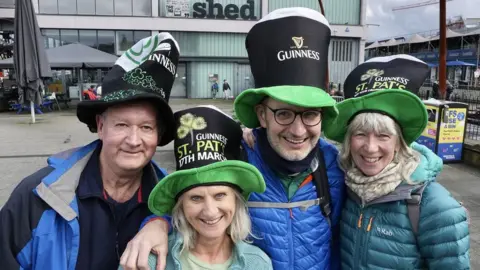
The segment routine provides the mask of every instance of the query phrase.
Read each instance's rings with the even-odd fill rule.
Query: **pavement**
[[[77,120],[75,110],[66,110],[51,112],[36,116],[37,123],[32,124],[29,112],[18,115],[12,112],[0,113],[0,171],[3,176],[0,181],[0,208],[5,203],[14,187],[25,177],[46,165],[46,158],[52,154],[89,143],[97,138],[96,134],[90,133],[85,125]],[[472,269],[480,269],[480,169],[461,164],[446,164],[437,180],[448,189],[456,199],[462,202],[469,211],[470,217],[471,256]],[[170,103],[174,111],[198,105],[215,105],[228,114],[232,114],[232,101],[217,100],[172,99]],[[173,152],[173,142],[168,145],[157,149],[154,159],[169,172],[173,172],[175,168]]]

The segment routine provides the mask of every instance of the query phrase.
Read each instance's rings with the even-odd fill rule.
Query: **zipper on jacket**
[[[290,209],[291,217],[288,221],[288,235],[289,239],[290,261],[290,265],[289,269],[294,269],[294,251],[293,238],[292,233],[293,235],[292,229],[293,217],[293,213],[291,207]],[[290,203],[290,200],[289,201]]]
[[[371,218],[370,216],[369,222],[367,227],[367,231],[368,233],[371,229],[373,219],[373,215]]]
[[[372,216],[370,216],[367,227],[366,228],[365,233],[362,233],[363,237],[363,247],[361,261],[363,265],[367,266],[368,249],[368,245],[370,237],[370,235],[369,233],[371,230],[374,217]]]
[[[357,221],[357,230],[355,230],[355,235],[356,233],[355,240],[354,256],[353,260],[354,264],[352,269],[360,269],[359,265],[362,258],[359,254],[361,249],[361,243],[363,243],[362,225],[363,213],[363,206],[360,212],[359,218]]]
[[[357,226],[358,228],[362,228],[362,225],[363,213],[361,213],[357,222]]]

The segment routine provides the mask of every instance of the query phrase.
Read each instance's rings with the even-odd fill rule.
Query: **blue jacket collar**
[[[101,143],[99,139],[85,146],[68,150],[54,155],[48,159],[48,164],[55,169],[42,180],[42,181],[36,188],[34,192],[53,209],[66,220],[70,221],[78,216],[78,209],[76,205],[76,192],[82,173],[95,150],[98,148]],[[166,171],[158,167],[156,163],[152,161],[150,166],[155,174],[157,181],[167,175]],[[149,192],[143,192],[142,186],[142,198],[147,202]]]

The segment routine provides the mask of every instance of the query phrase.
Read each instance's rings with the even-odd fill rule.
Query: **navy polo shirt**
[[[137,233],[143,220],[148,216],[152,214],[148,208],[148,196],[158,181],[158,179],[151,163],[145,167],[143,171],[142,182],[140,187],[131,199],[123,203],[118,203],[108,196],[103,187],[100,171],[99,157],[101,144],[94,152],[81,175],[76,193],[78,199],[80,234],[80,245],[76,268],[78,270],[101,270],[118,269],[120,259],[128,243]]]

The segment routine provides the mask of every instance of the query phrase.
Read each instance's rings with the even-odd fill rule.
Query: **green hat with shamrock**
[[[150,194],[148,203],[150,211],[157,215],[171,214],[172,210],[180,196],[195,187],[216,185],[229,186],[240,192],[247,201],[252,192],[263,193],[266,187],[263,177],[256,167],[241,160],[241,148],[242,130],[239,124],[228,115],[213,106],[200,106],[180,111],[174,114],[176,126],[176,135],[174,141],[174,150],[176,161],[176,171],[160,181]]]
[[[404,138],[407,144],[414,142],[421,134],[427,126],[428,118],[426,107],[417,94],[428,75],[430,69],[426,63],[410,55],[401,54],[397,55],[373,58],[357,66],[347,77],[344,84],[344,90],[345,100],[337,104],[339,115],[335,120],[326,120],[324,132],[326,137],[339,142],[343,142],[349,123],[359,114],[369,112],[379,113],[391,117],[400,127]]]

